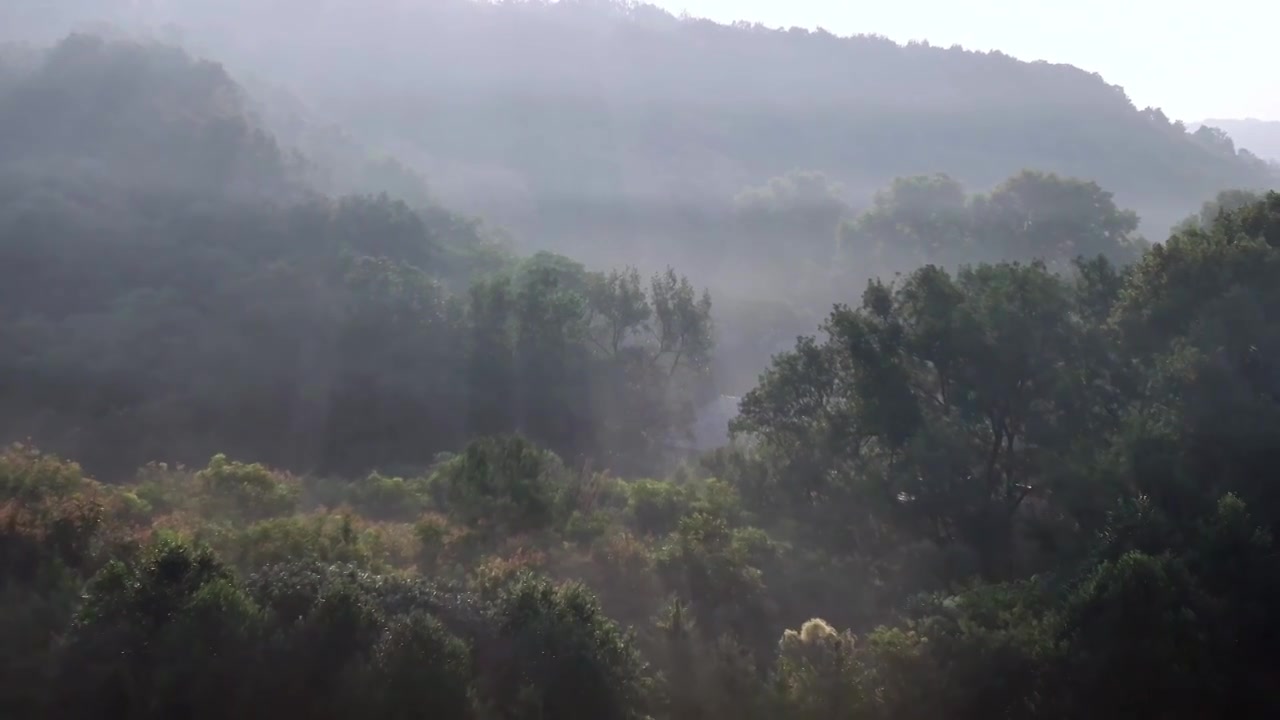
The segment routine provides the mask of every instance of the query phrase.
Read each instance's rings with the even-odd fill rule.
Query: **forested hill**
[[[1280,164],[1280,121],[1270,121],[1254,119],[1210,119],[1203,121],[1203,125],[1219,129],[1227,133],[1237,146],[1247,149],[1263,158]]]
[[[46,51],[14,51],[0,58],[0,165],[7,176],[58,178],[82,182],[109,182],[116,187],[164,189],[170,192],[239,197],[296,196],[304,191],[301,158],[285,151],[247,115],[245,94],[218,64],[193,60],[177,48],[129,43],[110,43],[96,36],[74,35]]]
[[[848,37],[678,18],[650,6],[596,0],[482,3],[458,0],[425,3],[289,0],[271,3],[213,0],[141,4],[119,0],[89,3],[62,0],[24,11],[18,2],[11,18],[62,33],[73,20],[108,19],[134,27],[177,28],[185,44],[289,87],[319,111],[419,166],[451,203],[507,224],[540,244],[600,245],[599,229],[582,227],[584,215],[640,215],[607,235],[622,247],[645,235],[681,232],[675,218],[794,169],[821,171],[843,184],[856,205],[897,177],[944,172],[976,190],[985,190],[1025,168],[1094,180],[1141,216],[1147,236],[1158,238],[1188,211],[1223,188],[1268,186],[1266,165],[1208,137],[1193,135],[1158,111],[1135,108],[1122,89],[1073,66],[1022,62],[1003,54],[907,45],[872,36]]]
[[[33,42],[0,49],[0,719],[435,720],[1110,720],[1280,717],[1280,483],[1280,193],[1248,191],[1264,170],[1219,129],[1184,131],[1079,71],[956,51],[681,21],[643,6],[333,0],[0,0],[0,29]],[[433,203],[421,171],[459,201],[505,209],[519,236],[594,255],[515,252],[478,222]],[[65,34],[71,23],[115,9],[122,25],[183,21],[165,43],[106,32]],[[1172,234],[1148,243],[1132,206],[1181,219]],[[707,432],[705,407],[738,410],[706,453],[690,446]],[[301,100],[282,104],[259,90],[273,84]],[[656,272],[626,266],[639,256],[664,265]],[[738,399],[716,401],[730,372]]]
[[[9,55],[0,69],[0,442],[26,438],[78,457],[106,477],[147,460],[191,461],[218,450],[307,470],[421,464],[475,436],[520,431],[574,460],[587,456],[614,468],[662,457],[665,445],[684,437],[691,403],[702,398],[710,347],[709,300],[673,271],[643,279],[633,270],[596,274],[566,258],[544,254],[522,260],[507,253],[478,223],[428,202],[411,205],[387,194],[325,195],[309,184],[312,163],[287,150],[249,114],[242,90],[223,68],[162,45],[73,35],[50,49]]]

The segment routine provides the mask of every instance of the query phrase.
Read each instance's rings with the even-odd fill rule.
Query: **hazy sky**
[[[997,49],[1021,59],[1068,63],[1101,74],[1108,82],[1124,87],[1137,106],[1161,106],[1170,117],[1186,120],[1253,117],[1280,120],[1280,81],[1274,70],[1276,56],[1275,33],[1280,24],[1280,2],[1273,0],[938,0],[655,0],[657,4],[675,13],[685,12],[723,22],[746,20],[773,26],[823,27],[836,34],[874,33],[902,42],[919,38],[944,47],[957,43],[971,49]]]

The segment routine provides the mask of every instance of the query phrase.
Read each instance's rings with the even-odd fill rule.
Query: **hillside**
[[[1280,121],[1270,121],[1254,119],[1210,119],[1202,122],[1201,125],[1219,128],[1227,133],[1238,147],[1247,149],[1260,157],[1280,164]]]
[[[413,206],[385,194],[325,195],[310,184],[312,163],[279,143],[250,113],[242,89],[222,67],[166,45],[77,35],[5,65],[0,108],[0,443],[27,438],[78,458],[107,477],[151,459],[185,463],[222,450],[299,469],[330,470],[424,463],[475,434],[522,431],[575,461],[588,456],[612,467],[663,461],[667,446],[687,436],[692,402],[702,400],[710,346],[709,300],[673,271],[643,279],[635,272],[594,273],[564,257],[514,258],[476,222],[427,201]]]
[[[13,0],[0,6],[0,29],[37,41],[0,48],[0,718],[19,720],[548,720],[1104,720],[1280,717],[1280,538],[1280,194],[1235,187],[1262,167],[1220,128],[1185,132],[1156,113],[1136,114],[1118,91],[1074,71],[969,53],[680,21],[643,7],[574,0],[554,5],[230,0]],[[131,23],[180,12],[206,39],[161,41],[107,31],[62,34],[69,21],[114,6]],[[1144,189],[1186,218],[1161,242],[1149,242],[1115,187]],[[502,211],[526,245],[517,251],[478,220],[441,205],[437,193]],[[1031,155],[1086,168],[1109,182],[1011,166]],[[899,88],[865,67],[824,67],[834,57],[870,62],[875,47]],[[949,173],[925,172],[938,159],[965,164]]]
[[[81,3],[64,0],[24,16],[46,34],[77,19],[106,18],[128,27],[163,28],[196,49],[294,91],[316,117],[334,121],[424,173],[447,202],[506,225],[532,246],[592,254],[625,253],[633,260],[659,266],[680,251],[691,253],[705,233],[706,215],[742,190],[794,170],[820,171],[841,185],[856,208],[897,177],[945,172],[974,190],[986,190],[1025,168],[1094,180],[1141,216],[1145,233],[1154,238],[1222,188],[1263,188],[1274,181],[1261,161],[1196,137],[1158,111],[1135,108],[1120,87],[1070,66],[1021,62],[1005,55],[915,44],[903,47],[885,39],[679,19],[650,6],[603,1],[474,3],[464,0],[416,3],[287,0],[283,2]]]
[[[0,700],[6,718],[352,720],[374,717],[452,720],[815,720],[1152,718],[1276,717],[1280,586],[1280,497],[1273,478],[1280,451],[1280,194],[1272,193],[1148,250],[1128,274],[1098,260],[1070,279],[1033,264],[983,264],[956,273],[926,266],[892,284],[871,284],[858,305],[835,308],[820,332],[778,356],[756,389],[744,396],[735,430],[752,438],[658,478],[594,471],[516,437],[478,437],[405,473],[292,473],[219,453],[187,467],[151,462],[118,482],[100,483],[71,461],[22,445],[0,448]],[[449,375],[423,363],[432,348],[409,343],[403,359],[444,381]],[[367,431],[372,403],[345,406],[346,429]],[[290,442],[268,422],[256,434],[265,444]]]
[[[46,51],[15,52],[0,58],[0,164],[6,174],[81,181],[108,181],[119,187],[153,188],[223,196],[296,196],[302,192],[302,159],[282,149],[250,116],[243,91],[218,64],[194,60],[178,49],[159,45],[110,43],[96,36],[74,35]]]

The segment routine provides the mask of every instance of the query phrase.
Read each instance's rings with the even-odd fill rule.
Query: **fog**
[[[1093,72],[986,51],[677,17],[649,5],[603,0],[485,3],[456,0],[9,0],[0,5],[0,716],[19,718],[440,718],[464,720],[686,720],[1275,717],[1280,504],[1280,196],[1274,124],[1225,119],[1187,127]]]
[[[1263,187],[1268,170],[1251,156],[1201,142],[1158,112],[1141,112],[1103,78],[1067,66],[1022,63],[1001,54],[895,44],[883,39],[682,20],[654,7],[597,2],[524,3],[424,2],[38,2],[21,0],[1,10],[6,39],[40,47],[74,31],[106,32],[172,45],[221,64],[246,96],[244,109],[285,148],[311,163],[310,184],[326,192],[384,190],[421,203],[427,195],[444,206],[482,219],[508,233],[518,248],[559,251],[598,268],[631,263],[648,272],[675,265],[726,298],[786,299],[804,319],[740,368],[730,368],[731,390],[741,392],[764,361],[841,297],[876,273],[910,268],[916,258],[878,258],[882,265],[825,277],[797,299],[792,269],[740,251],[745,245],[800,243],[825,249],[805,260],[828,267],[841,222],[855,218],[894,178],[945,173],[973,192],[986,191],[1025,168],[1093,180],[1140,216],[1142,233],[1154,239],[1223,187]],[[741,223],[740,193],[793,172],[817,172],[828,178],[842,208],[819,222],[779,228],[759,240],[759,223]],[[391,157],[408,173],[369,172],[368,160]]]
[[[1240,147],[1247,148],[1262,158],[1280,164],[1280,121],[1271,121],[1245,118],[1247,119],[1211,119],[1203,121],[1200,125],[1223,129]]]

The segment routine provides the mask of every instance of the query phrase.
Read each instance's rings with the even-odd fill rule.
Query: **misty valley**
[[[1264,718],[1280,716],[1280,541],[1280,484],[1280,317],[1280,122],[1252,119],[1176,121],[1093,72],[986,51],[742,22],[727,25],[621,0],[277,0],[8,0],[0,10],[0,716],[18,719],[438,718],[465,720],[1003,720]]]

